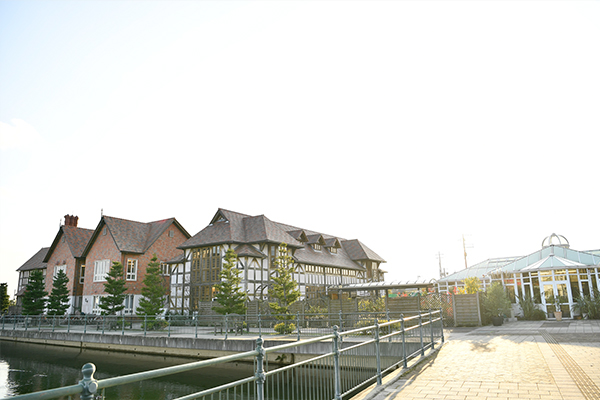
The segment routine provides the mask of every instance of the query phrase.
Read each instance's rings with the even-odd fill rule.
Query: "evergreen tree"
[[[118,312],[123,310],[125,306],[123,303],[125,299],[126,295],[124,294],[127,289],[125,286],[125,280],[123,279],[124,269],[123,265],[119,262],[113,261],[113,264],[106,278],[106,283],[104,284],[106,296],[101,297],[99,307],[103,310],[101,315],[116,315]]]
[[[230,248],[225,255],[225,263],[220,274],[220,283],[215,286],[216,291],[215,300],[219,305],[211,308],[219,314],[229,314],[233,313],[242,315],[246,313],[247,308],[246,304],[247,296],[242,290],[241,283],[241,270],[236,268],[237,260],[237,255],[234,250]]]
[[[154,254],[152,259],[148,264],[145,277],[143,281],[143,285],[141,292],[143,296],[140,300],[137,309],[137,313],[142,315],[155,316],[162,313],[166,298],[168,294],[168,290],[161,275],[160,263],[157,260],[156,254]]]
[[[38,269],[31,272],[29,278],[23,297],[23,314],[28,315],[38,315],[43,314],[46,304],[46,299],[47,293],[45,290],[45,279],[42,270]]]
[[[7,283],[0,283],[0,314],[4,314],[8,309],[10,301],[8,293],[8,290]]]
[[[272,283],[269,289],[269,294],[270,298],[276,300],[275,302],[270,302],[269,306],[274,313],[282,315],[289,314],[289,307],[302,295],[298,289],[298,284],[293,278],[293,259],[288,253],[287,245],[283,242],[279,247],[279,254],[275,260],[275,268],[271,276]],[[287,320],[290,317],[279,317],[279,319]]]
[[[48,315],[64,315],[67,310],[69,306],[69,293],[67,288],[67,284],[69,280],[65,272],[60,270],[56,276],[53,281],[53,288],[48,299]]]

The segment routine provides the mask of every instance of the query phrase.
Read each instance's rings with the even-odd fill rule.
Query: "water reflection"
[[[37,391],[76,384],[81,378],[81,367],[89,361],[97,366],[96,378],[100,379],[191,362],[196,360],[176,357],[166,357],[92,350],[0,341],[0,398]],[[245,378],[254,374],[252,365],[244,363],[232,363],[219,367],[211,367],[175,375],[123,386],[106,390],[107,398],[115,398],[127,400],[141,399],[158,400],[174,399],[188,394],[236,380]]]

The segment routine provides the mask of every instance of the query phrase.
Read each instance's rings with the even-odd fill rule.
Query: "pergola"
[[[337,291],[339,295],[340,304],[342,300],[342,292],[374,291],[373,292],[385,291],[385,306],[388,307],[388,302],[389,290],[394,289],[412,289],[433,288],[437,282],[433,279],[429,281],[415,281],[413,282],[409,281],[403,282],[399,281],[385,282],[377,282],[359,283],[328,286],[328,290],[333,292]]]

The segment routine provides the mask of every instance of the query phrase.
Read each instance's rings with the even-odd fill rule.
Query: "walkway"
[[[600,321],[580,321],[523,321],[507,323],[500,327],[489,326],[478,328],[455,328],[448,331],[447,341],[440,350],[407,374],[388,377],[382,388],[375,388],[362,394],[355,399],[374,400],[393,400],[433,399],[442,400],[532,399],[600,400]]]

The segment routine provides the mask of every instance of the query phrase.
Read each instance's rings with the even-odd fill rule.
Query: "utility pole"
[[[441,259],[443,255],[443,254],[438,251],[437,256],[439,263],[439,273],[440,279],[445,277],[447,275],[445,270],[442,267]]]
[[[465,269],[467,269],[468,268],[467,263],[467,255],[466,248],[473,248],[473,246],[471,245],[467,246],[465,240],[465,235],[463,234],[462,236],[463,248],[465,264]]]

